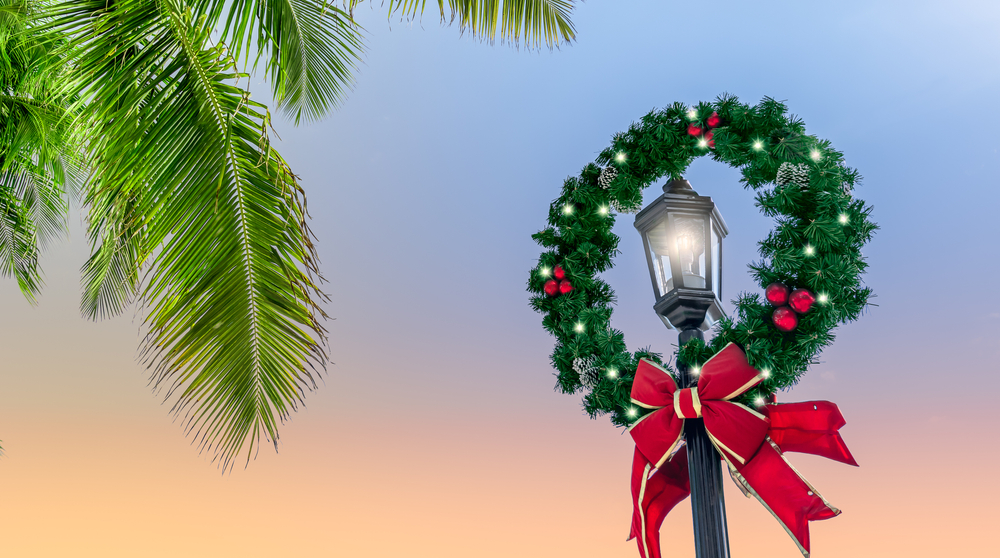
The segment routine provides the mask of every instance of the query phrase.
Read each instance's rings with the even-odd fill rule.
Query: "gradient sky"
[[[355,87],[338,112],[322,122],[298,127],[279,122],[280,148],[307,190],[328,291],[332,361],[323,385],[283,429],[279,454],[265,446],[249,467],[224,475],[186,439],[135,359],[140,322],[132,313],[96,324],[79,317],[79,269],[88,255],[78,210],[71,215],[69,238],[52,246],[44,260],[48,284],[37,307],[30,307],[10,279],[0,281],[0,474],[0,555],[18,557],[301,556],[443,558],[637,557],[629,542],[631,439],[604,419],[590,420],[581,412],[579,396],[556,394],[548,356],[553,343],[528,305],[524,284],[540,250],[529,236],[544,226],[548,202],[620,131],[654,107],[712,99],[725,91],[753,104],[766,95],[785,101],[812,134],[830,140],[866,178],[855,194],[873,205],[881,229],[867,249],[875,305],[860,321],[839,328],[837,341],[783,401],[825,399],[837,402],[849,422],[842,432],[861,468],[792,453],[793,464],[844,514],[812,525],[813,557],[932,557],[995,554],[1000,373],[1000,301],[996,298],[1000,149],[1000,3],[984,1],[699,2],[590,0],[575,11],[579,42],[551,53],[482,44],[427,15],[421,23],[388,21],[379,5],[358,10],[370,44]],[[730,226],[724,282],[727,300],[754,287],[745,269],[770,226],[738,183],[738,171],[702,158],[687,173],[696,190],[714,198]],[[619,295],[614,322],[630,346],[670,352],[676,337],[657,320],[639,237],[626,214],[616,224],[623,252],[606,276]],[[796,558],[796,546],[762,507],[726,484],[732,554],[741,558]],[[665,557],[693,555],[688,502],[669,515],[662,530]],[[254,94],[267,98],[258,78]]]

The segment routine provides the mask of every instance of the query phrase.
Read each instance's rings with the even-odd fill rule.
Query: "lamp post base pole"
[[[723,479],[721,458],[708,437],[702,419],[687,419],[685,423],[685,437],[688,450],[688,460],[696,558],[730,558],[723,487]],[[682,388],[692,387],[697,384],[697,377],[691,374],[687,366],[677,362]],[[680,341],[681,345],[694,338],[703,339],[702,331],[695,329],[688,329],[680,332]]]

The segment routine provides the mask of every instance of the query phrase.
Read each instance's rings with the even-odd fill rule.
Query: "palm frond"
[[[34,13],[23,0],[0,0],[0,275],[15,277],[23,294],[33,303],[41,284],[41,274],[38,264],[39,251],[49,239],[65,230],[65,221],[68,210],[65,188],[67,184],[66,161],[72,159],[70,146],[65,133],[67,99],[58,93],[58,82],[62,75],[61,59],[53,52],[54,42],[32,25]]]
[[[75,36],[75,82],[81,97],[89,99],[85,110],[93,175],[88,186],[89,227],[97,249],[85,269],[85,309],[95,315],[119,311],[136,292],[148,309],[141,357],[151,368],[154,388],[162,388],[199,446],[213,452],[226,470],[244,449],[248,459],[263,437],[278,446],[278,423],[295,410],[326,360],[317,266],[306,221],[304,195],[289,168],[268,140],[269,112],[236,83],[247,76],[237,73],[225,46],[210,44],[210,27],[175,0],[121,0],[112,5],[98,1],[65,3],[52,13],[53,25]],[[138,267],[148,261],[147,273],[139,278]]]
[[[557,47],[564,43],[570,43],[575,39],[576,31],[571,19],[574,0],[447,0],[447,13],[445,0],[437,0],[441,22],[458,23],[463,32],[468,31],[474,36],[493,43],[499,37],[500,41],[537,48],[544,44],[549,48]],[[386,0],[390,17],[395,14],[410,19],[420,17],[426,6],[426,0]],[[363,0],[344,0],[345,10],[351,13]]]
[[[223,41],[229,43],[239,64],[256,63],[263,56],[266,62],[265,69],[271,80],[273,94],[278,106],[296,121],[320,119],[337,106],[353,82],[352,74],[360,60],[363,49],[361,30],[348,13],[324,0],[196,0],[196,11],[208,14],[209,21],[215,21],[225,14],[225,23],[222,30]]]

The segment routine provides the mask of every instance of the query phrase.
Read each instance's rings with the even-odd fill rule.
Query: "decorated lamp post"
[[[720,303],[721,293],[722,240],[729,233],[724,220],[710,197],[699,196],[683,178],[669,181],[663,188],[664,193],[636,215],[635,226],[641,235],[656,299],[654,310],[667,327],[678,331],[680,346],[693,339],[703,340],[703,332],[722,316]],[[696,554],[696,558],[729,558],[729,549],[723,488],[722,461],[707,434],[702,419],[686,421],[684,432],[687,448]],[[679,388],[690,388],[698,382],[698,371],[678,361]]]
[[[824,401],[776,402],[775,392],[793,386],[832,340],[835,326],[858,319],[872,293],[860,280],[867,264],[860,251],[876,228],[867,205],[852,194],[859,175],[828,142],[807,134],[803,123],[770,97],[751,107],[728,95],[689,108],[677,103],[646,115],[621,134],[576,176],[567,178],[558,197],[548,206],[548,225],[532,237],[544,248],[529,276],[532,307],[543,314],[542,326],[557,339],[551,357],[559,390],[583,395],[583,407],[591,417],[607,415],[615,425],[625,427],[635,443],[629,480],[633,509],[628,537],[635,540],[640,558],[664,558],[658,529],[675,506],[691,495],[698,558],[729,557],[722,486],[723,466],[744,495],[756,499],[792,539],[804,558],[810,555],[809,522],[832,518],[841,513],[793,468],[787,453],[809,453],[856,466],[838,430],[846,423],[835,403]],[[710,198],[698,195],[682,177],[693,160],[704,155],[740,170],[743,185],[756,191],[756,204],[776,225],[758,245],[762,260],[749,266],[760,291],[743,293],[734,302],[731,318],[723,318],[720,306],[722,245],[728,229]],[[611,268],[620,243],[612,229],[618,214],[638,212],[634,223],[642,236],[656,299],[654,309],[667,326],[680,332],[674,371],[660,355],[649,350],[629,351],[622,332],[611,325],[615,293],[602,274]],[[640,211],[643,188],[666,176],[672,177],[659,198]],[[702,333],[712,326],[714,334],[706,343]]]

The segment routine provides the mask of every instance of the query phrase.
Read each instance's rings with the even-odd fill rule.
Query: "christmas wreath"
[[[659,527],[668,512],[694,489],[689,480],[690,465],[701,471],[718,466],[720,455],[741,491],[758,499],[786,530],[806,558],[810,548],[808,522],[831,518],[840,513],[801,476],[783,454],[789,451],[813,454],[857,466],[838,431],[846,423],[835,404],[824,401],[776,404],[774,391],[793,386],[824,347],[832,342],[836,325],[858,318],[873,293],[860,283],[866,264],[860,250],[877,228],[870,218],[871,208],[851,194],[860,177],[827,142],[805,134],[803,121],[787,114],[786,106],[768,97],[752,108],[725,94],[714,102],[688,107],[678,104],[648,114],[615,139],[578,177],[569,177],[549,209],[549,226],[532,237],[545,248],[528,279],[532,307],[544,314],[543,325],[558,341],[550,359],[558,372],[558,389],[572,394],[584,387],[584,406],[591,417],[608,412],[616,425],[627,426],[636,444],[632,472],[633,517],[630,538],[636,538],[642,558],[660,558]],[[696,337],[678,347],[677,363],[695,372],[695,385],[680,381],[659,355],[648,351],[628,352],[622,333],[610,326],[615,291],[597,275],[611,268],[619,239],[612,231],[616,212],[637,213],[645,186],[666,175],[678,181],[695,158],[706,154],[741,170],[743,187],[755,189],[757,206],[777,224],[758,247],[762,259],[748,266],[764,293],[743,293],[735,301],[735,316],[721,317],[708,344]],[[714,459],[704,452],[706,439],[718,454]],[[689,434],[684,421],[696,419]]]
[[[645,410],[630,401],[634,372],[643,357],[663,364],[660,355],[648,351],[628,352],[622,333],[610,326],[615,291],[597,275],[611,268],[619,239],[612,231],[617,212],[634,213],[642,206],[642,189],[664,176],[679,179],[695,158],[706,155],[742,170],[742,186],[756,190],[756,204],[764,214],[775,218],[776,226],[759,244],[761,260],[749,265],[752,275],[766,293],[742,293],[735,301],[735,316],[722,318],[715,326],[711,342],[691,341],[679,348],[676,359],[690,366],[699,366],[731,342],[744,349],[749,364],[765,373],[766,379],[739,399],[750,405],[796,383],[824,346],[832,343],[835,326],[858,318],[873,293],[860,282],[867,265],[860,250],[878,227],[869,219],[871,208],[851,193],[861,177],[828,142],[806,134],[802,120],[788,113],[785,105],[768,97],[754,107],[741,103],[735,96],[726,95],[690,108],[679,103],[648,114],[621,134],[575,177],[565,180],[560,196],[549,205],[548,227],[532,236],[544,249],[527,282],[533,309],[544,314],[543,327],[558,340],[550,358],[558,376],[557,389],[569,394],[584,389],[584,407],[591,417],[608,413],[614,425],[627,426],[641,418]]]

